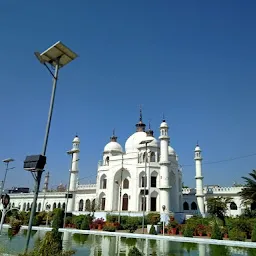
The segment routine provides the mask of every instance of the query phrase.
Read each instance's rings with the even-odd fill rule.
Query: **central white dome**
[[[133,152],[137,152],[139,147],[140,143],[141,142],[147,138],[148,138],[146,132],[140,131],[141,132],[136,132],[130,136],[127,140],[125,144],[125,149],[126,153]],[[158,147],[158,141],[153,137],[152,136],[153,141],[152,142],[147,145],[149,146]]]
[[[147,135],[146,132],[140,131],[141,132],[136,132],[130,136],[127,140],[125,144],[125,149],[126,153],[137,151],[138,151],[137,147],[138,147],[140,142],[146,139]]]

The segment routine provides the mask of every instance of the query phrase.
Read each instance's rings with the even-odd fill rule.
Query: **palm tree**
[[[207,212],[212,215],[215,216],[223,221],[224,226],[225,224],[225,216],[227,209],[228,211],[228,207],[227,205],[231,202],[232,198],[228,197],[227,198],[219,197],[213,197],[207,199]]]
[[[250,173],[248,174],[252,177],[241,177],[245,180],[245,184],[243,189],[237,194],[240,195],[242,197],[243,201],[248,201],[252,203],[255,203],[256,201],[256,170],[254,170]]]

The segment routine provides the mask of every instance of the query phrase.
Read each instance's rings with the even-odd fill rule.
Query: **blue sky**
[[[69,159],[65,152],[72,147],[71,141],[77,132],[81,140],[80,178],[85,182],[95,179],[97,164],[101,157],[104,146],[108,142],[114,127],[123,147],[126,140],[135,130],[135,125],[139,116],[139,105],[143,105],[143,117],[145,124],[150,120],[156,136],[163,112],[170,127],[171,144],[179,154],[180,164],[189,165],[183,168],[184,183],[193,187],[195,173],[193,160],[195,143],[199,140],[205,162],[219,160],[256,153],[255,139],[256,123],[255,110],[256,32],[256,2],[252,0],[242,1],[235,0],[197,1],[142,0],[138,1],[71,1],[26,1],[10,0],[0,2],[1,43],[0,82],[1,95],[0,106],[1,121],[0,132],[0,155],[2,159],[9,157],[15,158],[14,169],[8,173],[7,186],[33,186],[32,176],[23,169],[23,161],[26,155],[41,153],[52,85],[52,80],[46,69],[38,63],[33,54],[34,51],[43,51],[57,41],[60,40],[78,53],[80,57],[61,71],[58,85],[47,154],[48,160],[47,169],[51,174],[51,186],[55,186],[61,182],[66,183],[68,179]],[[216,164],[204,165],[203,172],[206,184],[218,184],[228,186],[255,168],[256,156]],[[1,177],[4,172],[3,163],[0,167]]]

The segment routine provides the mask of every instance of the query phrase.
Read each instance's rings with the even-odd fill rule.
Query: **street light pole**
[[[145,140],[141,141],[140,144],[145,145],[145,168],[144,183],[143,200],[143,205],[142,203],[143,209],[143,216],[142,223],[143,235],[144,233],[145,219],[146,203],[146,185],[148,185],[146,179],[147,176],[146,176],[148,156],[147,148],[148,150],[148,144],[152,142],[153,141],[152,136],[150,139],[150,137]]]
[[[0,195],[0,199],[1,199],[3,191],[4,191],[4,188],[6,180],[8,170],[13,169],[16,167],[9,168],[9,163],[14,161],[14,159],[10,158],[6,159],[3,160],[3,161],[6,165],[5,173],[1,188]]]
[[[147,147],[148,143],[146,142],[145,144],[146,148],[145,159],[145,168],[144,183],[144,187],[143,202],[143,218],[142,223],[143,235],[144,233],[145,219],[146,203],[146,186],[148,185],[147,182],[146,177],[148,176],[146,176],[148,156],[147,155]]]
[[[64,66],[77,57],[77,55],[60,42],[58,42],[41,54],[37,52],[35,54],[38,59],[40,63],[44,64],[51,74],[53,78],[53,84],[50,104],[47,122],[44,141],[43,146],[42,155],[45,156],[46,154],[49,135],[51,124],[53,110],[57,83],[58,78],[59,68]],[[34,196],[32,206],[28,228],[27,237],[25,247],[25,254],[27,252],[29,245],[33,221],[34,216],[36,211],[36,207],[40,184],[43,170],[37,170],[34,176],[35,182]],[[47,65],[47,63],[55,68],[54,75]]]

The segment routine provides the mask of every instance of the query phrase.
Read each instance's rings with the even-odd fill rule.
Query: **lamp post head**
[[[142,141],[139,143],[140,145],[147,144],[151,143],[153,140],[152,138],[147,138],[149,139],[146,139]]]
[[[7,158],[7,159],[2,160],[2,162],[6,163],[13,162],[15,160],[11,158]]]
[[[40,62],[40,63],[44,64],[48,63],[54,67],[57,65],[57,62],[61,68],[62,67],[66,65],[73,60],[79,56],[61,42],[59,41],[53,45],[43,52],[44,53],[35,52],[35,55]]]

